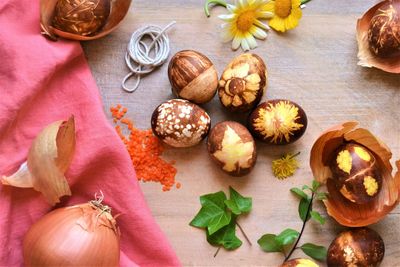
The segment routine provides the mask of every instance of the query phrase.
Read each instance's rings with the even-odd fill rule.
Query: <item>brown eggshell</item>
[[[204,55],[198,52],[191,50],[184,50],[175,54],[170,61],[168,68],[168,75],[172,88],[173,93],[178,97],[200,104],[208,102],[214,97],[218,86],[218,75],[215,67],[211,61]]]
[[[328,267],[351,267],[355,266],[360,267],[372,267],[379,266],[384,257],[385,249],[384,242],[377,232],[368,228],[355,228],[357,229],[348,230],[341,233],[335,238],[328,249],[327,258],[327,263]]]
[[[303,259],[297,258],[295,259],[289,260],[283,263],[280,267],[319,267],[319,265],[314,262],[313,261],[308,259]]]
[[[307,127],[307,117],[303,109],[293,101],[281,99],[277,99],[275,100],[270,100],[260,104],[250,115],[248,119],[248,128],[255,137],[261,141],[272,144],[280,145],[284,145],[292,143],[299,139],[305,132]],[[282,120],[287,117],[287,120]]]
[[[366,226],[375,223],[383,218],[388,213],[396,207],[398,203],[400,191],[400,175],[392,176],[392,168],[390,161],[392,155],[388,147],[366,129],[360,128],[356,128],[358,122],[347,122],[333,127],[323,133],[314,144],[311,151],[310,164],[315,179],[321,183],[326,184],[329,194],[328,199],[324,201],[328,214],[334,218],[339,223],[346,226],[355,227]],[[347,199],[340,193],[332,179],[333,175],[330,168],[330,163],[333,153],[342,145],[347,142],[352,142],[357,143],[367,148],[374,156],[382,178],[382,184],[381,189],[377,196],[369,203],[362,205],[352,202]]]
[[[376,55],[371,51],[369,42],[368,37],[368,32],[370,27],[370,23],[372,19],[378,10],[389,3],[392,0],[387,0],[378,3],[367,11],[357,22],[357,29],[358,55],[359,60],[358,65],[365,67],[374,67],[382,70],[387,72],[396,73],[400,73],[400,55],[395,57],[386,58],[382,58]],[[395,0],[396,3],[398,0]]]
[[[230,111],[239,111],[244,112],[253,109],[260,101],[264,93],[267,82],[267,68],[262,58],[255,54],[246,53],[235,58],[228,64],[220,78],[218,92],[221,104]]]
[[[344,197],[353,202],[360,204],[365,204],[373,200],[376,195],[380,192],[382,182],[382,178],[374,155],[365,147],[355,143],[346,143],[339,147],[333,155],[330,165],[331,170],[333,175],[332,179],[333,179],[338,189]]]
[[[67,32],[57,29],[52,26],[52,22],[54,15],[54,11],[58,0],[41,0],[40,5],[40,25],[42,30],[42,34],[53,40],[57,40],[59,36],[60,37],[67,39],[82,41],[98,39],[107,35],[116,29],[119,24],[127,14],[132,0],[111,0],[111,10],[107,20],[104,26],[99,31],[92,35],[88,36],[84,36],[77,34]]]
[[[200,107],[186,100],[174,99],[161,104],[154,110],[151,121],[153,133],[165,143],[174,147],[190,147],[198,144],[206,137],[209,131],[211,122],[209,115]]]
[[[251,171],[255,164],[257,155],[256,152],[256,148],[254,140],[247,128],[237,122],[231,121],[225,121],[217,124],[210,132],[207,143],[208,151],[211,157],[220,167],[225,172],[233,176],[242,176],[247,174]]]

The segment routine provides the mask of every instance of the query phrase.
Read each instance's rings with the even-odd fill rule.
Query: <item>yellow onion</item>
[[[44,216],[31,227],[25,237],[23,243],[23,254],[25,266],[39,266],[43,267],[52,266],[107,266],[105,267],[119,266],[120,250],[120,233],[115,220],[111,213],[111,208],[102,204],[102,197],[100,198],[83,204],[57,209]]]
[[[45,0],[41,0],[40,9],[41,16],[40,23],[42,34],[53,40],[57,40],[58,36],[68,39],[77,40],[92,40],[100,38],[112,32],[119,24],[127,14],[132,0]]]
[[[396,73],[400,73],[400,0],[385,0],[378,3],[368,10],[357,22],[358,59],[359,59],[358,65],[365,67],[375,67],[387,72]]]
[[[66,121],[58,121],[49,125],[42,130],[34,140],[30,148],[27,159],[14,174],[7,176],[3,176],[1,179],[2,184],[23,188],[32,188],[42,193],[50,205],[54,205],[59,202],[60,197],[67,195],[70,196],[71,192],[67,181],[64,175],[68,168],[72,160],[75,149],[76,142],[75,137],[75,128],[74,117],[72,116]]]
[[[347,122],[333,127],[324,132],[317,140],[314,144],[311,151],[310,164],[315,179],[320,182],[327,185],[329,196],[324,202],[327,209],[328,214],[334,218],[337,222],[345,226],[354,227],[366,226],[375,223],[380,220],[388,213],[395,208],[399,201],[400,189],[400,171],[393,178],[390,160],[392,155],[388,147],[366,129],[361,128],[357,128],[358,122]],[[347,144],[356,144],[368,150],[369,153],[374,156],[374,160],[375,168],[379,173],[381,181],[378,184],[380,188],[372,198],[365,203],[353,200],[345,194],[338,185],[335,175],[332,171],[332,161],[338,150]],[[397,161],[397,167],[400,168],[400,161]]]

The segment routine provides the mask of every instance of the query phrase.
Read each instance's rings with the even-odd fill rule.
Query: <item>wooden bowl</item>
[[[41,0],[40,6],[41,18],[40,16],[41,22],[40,23],[43,36],[44,35],[50,39],[56,41],[60,37],[67,39],[82,41],[90,40],[94,40],[103,37],[111,32],[116,29],[116,28],[126,15],[128,12],[132,0],[111,0],[111,9],[110,14],[105,25],[98,32],[93,35],[89,36],[84,36],[76,34],[63,31],[57,29],[52,26],[53,15],[57,0]]]

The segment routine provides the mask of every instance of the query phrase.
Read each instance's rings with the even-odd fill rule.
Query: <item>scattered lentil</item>
[[[110,108],[114,123],[116,124],[115,129],[122,141],[125,145],[136,171],[138,181],[148,182],[149,181],[161,183],[163,191],[169,191],[175,184],[175,176],[177,172],[176,168],[172,165],[176,162],[166,162],[160,157],[164,151],[164,147],[157,137],[154,136],[151,129],[143,130],[135,128],[133,122],[129,119],[124,117],[128,110],[120,104]],[[128,130],[128,135],[124,135],[122,131],[121,124],[125,125]],[[176,187],[178,190],[181,186],[180,183],[176,183]]]

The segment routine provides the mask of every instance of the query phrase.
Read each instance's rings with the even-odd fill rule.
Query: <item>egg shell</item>
[[[305,112],[299,105],[292,101],[283,99],[277,99],[275,100],[271,100],[261,103],[250,115],[248,119],[248,128],[256,138],[264,142],[277,145],[284,145],[292,143],[299,139],[306,131],[308,120]]]
[[[385,249],[384,242],[377,232],[368,228],[354,228],[354,229],[345,231],[339,234],[333,241],[328,249],[327,258],[327,263],[328,267],[351,267],[355,266],[360,267],[372,267],[379,266],[384,257]]]
[[[233,176],[242,176],[249,173],[255,165],[257,156],[255,143],[253,138],[247,128],[239,123],[232,121],[225,121],[217,124],[210,132],[207,143],[208,151],[211,157],[223,171]]]
[[[151,121],[153,133],[165,143],[174,147],[190,147],[198,144],[206,137],[210,129],[211,121],[207,112],[198,106],[186,100],[176,99],[172,99],[161,104],[154,110]]]
[[[178,97],[200,104],[210,101],[215,95],[218,85],[218,76],[217,71],[211,60],[201,53],[191,50],[184,50],[175,54],[170,61],[168,68],[168,75],[172,88],[173,93]]]
[[[239,111],[244,112],[253,109],[260,101],[265,91],[267,80],[267,68],[262,58],[255,54],[246,53],[235,58],[228,64],[220,78],[218,92],[221,104],[230,111]]]

